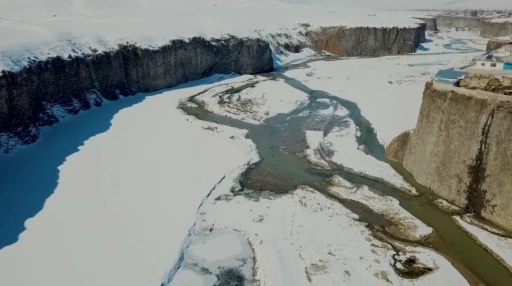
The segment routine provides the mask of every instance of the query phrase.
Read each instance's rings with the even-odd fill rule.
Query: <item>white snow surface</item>
[[[266,37],[269,33],[288,32],[299,28],[299,23],[308,23],[314,26],[415,26],[418,22],[406,13],[395,11],[385,11],[373,12],[368,9],[357,8],[349,1],[340,3],[335,1],[320,3],[299,3],[274,0],[175,0],[171,1],[157,0],[132,0],[128,1],[116,0],[72,0],[33,1],[29,0],[11,1],[3,0],[0,15],[0,69],[15,70],[24,66],[32,59],[43,59],[50,56],[61,56],[90,54],[93,49],[99,52],[114,49],[119,44],[129,42],[144,47],[157,47],[167,43],[173,39],[187,39],[194,36],[201,36],[207,38],[231,35],[243,37]]]
[[[206,104],[206,109],[215,113],[237,119],[254,124],[261,124],[265,119],[276,115],[279,113],[287,113],[300,106],[307,103],[307,94],[306,94],[283,83],[281,79],[272,80],[259,76],[243,76],[240,78],[244,81],[236,85],[220,86],[209,91],[197,97],[198,100],[203,100]],[[233,87],[238,87],[251,83],[255,83],[255,86],[246,89],[234,95],[227,94],[223,93]],[[218,98],[220,93],[222,98]]]
[[[334,155],[330,160],[354,171],[355,172],[365,174],[372,177],[380,179],[400,189],[413,194],[417,194],[415,188],[405,181],[402,176],[395,171],[390,165],[385,162],[378,160],[371,155],[367,154],[360,149],[356,140],[357,128],[352,121],[347,120],[345,128],[335,127],[325,138],[322,131],[306,131],[306,139],[310,148],[307,152],[308,156],[314,158],[314,161],[322,161],[322,157],[316,156],[313,150],[317,148],[321,145],[334,151]]]
[[[246,131],[220,126],[214,132],[203,129],[207,124],[184,115],[177,107],[180,100],[197,92],[208,86],[203,85],[184,89],[172,89],[147,98],[137,105],[124,109],[115,115],[107,132],[96,135],[88,140],[59,167],[59,181],[54,193],[46,201],[43,209],[34,217],[25,222],[26,229],[20,236],[17,242],[0,250],[0,285],[18,286],[37,285],[76,285],[160,285],[162,276],[170,269],[179,255],[181,244],[188,230],[196,219],[196,211],[202,199],[223,176],[241,168],[249,161],[257,158],[255,147],[250,140],[244,138]],[[86,119],[106,110],[108,105],[76,116],[74,120]],[[66,124],[62,124],[45,130],[41,140],[51,140],[53,131]],[[72,129],[66,132],[72,136]],[[122,104],[120,100],[112,104]]]
[[[336,185],[330,187],[330,191],[337,194],[341,197],[360,202],[368,206],[374,211],[383,215],[387,218],[399,224],[399,230],[391,230],[406,238],[415,240],[420,239],[432,233],[433,230],[401,207],[398,200],[392,197],[377,193],[365,186],[357,187],[344,180],[341,177],[337,176],[333,178]]]
[[[333,285],[390,285],[382,277],[386,277],[395,285],[468,285],[464,278],[441,256],[432,251],[422,248],[408,247],[409,251],[415,255],[424,263],[436,269],[434,272],[419,279],[409,280],[399,277],[390,266],[392,252],[388,246],[373,238],[363,224],[354,220],[354,214],[336,202],[309,188],[301,188],[288,195],[252,200],[240,196],[225,200],[216,201],[206,213],[204,224],[215,224],[216,228],[229,228],[238,230],[246,234],[253,247],[256,257],[256,277],[262,286],[285,285],[307,286],[312,285],[326,286]],[[229,186],[221,187],[217,191],[226,190]]]
[[[454,216],[453,219],[455,219],[460,226],[474,236],[479,241],[497,255],[507,264],[509,269],[512,269],[512,239],[508,238],[501,237],[486,231],[478,227],[468,223],[458,216]]]
[[[422,96],[426,82],[432,79],[433,75],[440,69],[462,66],[469,63],[477,53],[467,53],[465,54],[448,54],[397,56],[363,59],[351,59],[335,61],[321,61],[309,63],[310,68],[292,70],[285,72],[286,76],[297,79],[310,88],[318,90],[323,90],[337,96],[357,103],[364,117],[370,121],[375,130],[380,141],[386,146],[395,137],[404,131],[414,129],[420,109]]]
[[[155,48],[175,39],[187,39],[194,36],[209,38],[231,35],[242,37],[260,37],[271,40],[269,34],[286,33],[296,35],[300,23],[308,23],[313,28],[324,26],[369,26],[373,27],[392,26],[414,26],[421,21],[410,18],[431,13],[426,11],[406,11],[397,9],[448,8],[509,8],[509,0],[498,0],[480,1],[475,0],[461,1],[440,0],[426,1],[393,0],[389,1],[366,0],[360,1],[344,0],[340,1],[332,0],[313,1],[301,0],[175,0],[171,1],[157,0],[132,0],[128,1],[114,0],[58,0],[44,1],[22,0],[15,1],[1,0],[0,21],[0,70],[17,70],[25,66],[32,60],[44,59],[48,57],[89,54],[115,49],[119,44],[133,43],[142,47]]]
[[[450,28],[440,28],[440,32],[436,33],[429,31],[426,34],[427,41],[421,44],[419,50],[418,48],[416,54],[448,53],[455,53],[477,51],[485,52],[488,39],[480,37],[477,33],[470,31],[456,31],[456,29]]]
[[[254,253],[245,235],[236,230],[215,228],[212,224],[211,228],[200,229],[194,234],[194,238],[189,249],[185,254],[185,258],[183,264],[169,285],[178,286],[186,286],[184,285],[197,286],[201,285],[208,286],[213,286],[218,279],[215,275],[226,269],[238,269],[243,275],[251,280],[254,267]],[[198,277],[202,277],[200,284]],[[195,274],[191,276],[191,272]]]

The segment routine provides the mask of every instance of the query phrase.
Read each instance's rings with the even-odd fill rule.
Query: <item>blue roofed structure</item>
[[[459,80],[464,78],[468,74],[466,71],[450,70],[439,70],[434,77],[434,81],[437,83],[453,85],[457,85],[456,84]]]

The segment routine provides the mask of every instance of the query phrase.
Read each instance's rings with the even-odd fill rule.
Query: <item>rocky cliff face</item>
[[[499,37],[508,36],[512,35],[512,22],[492,22],[487,19],[483,18],[466,16],[454,16],[440,15],[436,16],[437,26],[441,27],[454,28],[466,28],[480,31],[480,36],[487,38]]]
[[[414,19],[416,19],[420,20],[426,23],[426,30],[429,31],[438,31],[437,22],[436,18],[435,18],[418,17]]]
[[[424,93],[420,113],[416,127],[410,135],[401,135],[394,139],[387,148],[386,154],[388,158],[400,162],[415,177],[418,182],[430,188],[440,196],[464,208],[469,212],[475,213],[508,229],[512,229],[512,163],[512,143],[510,145],[512,125],[512,97],[495,94],[488,94],[472,91],[474,94],[437,90],[432,83],[427,83]]]
[[[365,27],[356,27],[352,28],[338,27],[327,27],[323,28],[318,31],[310,31],[306,33],[314,49],[318,51],[326,51],[339,56],[377,56],[414,53],[419,44],[425,41],[425,34],[426,24],[422,23],[416,27],[406,28],[399,28],[395,27],[389,28],[383,27],[379,28]]]
[[[439,16],[436,16],[437,26],[439,27],[443,27],[464,28],[475,29],[479,30],[481,27],[482,22],[484,21],[483,18],[476,17],[462,16],[437,15]]]
[[[224,74],[234,73],[247,74],[271,71],[273,67],[271,50],[267,42],[257,39],[243,39],[233,38],[221,40],[208,41],[202,38],[193,38],[188,41],[176,40],[157,49],[146,49],[135,46],[121,46],[115,51],[80,57],[54,58],[35,63],[17,72],[2,72],[0,77],[0,149],[8,150],[14,144],[28,144],[34,142],[39,136],[39,127],[58,123],[58,112],[75,114],[94,105],[98,106],[102,104],[103,99],[116,100],[121,95],[125,96],[172,87],[185,82],[198,79],[219,73]]]
[[[485,21],[483,22],[482,22],[480,34],[483,37],[490,38],[495,37],[499,37],[508,36],[512,35],[512,22],[495,22]]]
[[[505,45],[505,42],[500,40],[490,40],[487,42],[486,49],[486,53],[489,53],[499,49]]]

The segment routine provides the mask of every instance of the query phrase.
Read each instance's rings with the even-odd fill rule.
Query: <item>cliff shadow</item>
[[[120,111],[142,102],[145,98],[173,90],[214,83],[226,79],[235,77],[237,75],[215,75],[208,78],[183,84],[170,89],[122,98],[116,101],[106,102],[102,107],[94,108],[63,120],[55,126],[43,128],[39,141],[31,145],[23,146],[11,153],[0,155],[0,249],[17,242],[19,235],[25,231],[25,221],[37,215],[44,207],[45,201],[52,195],[58,184],[59,174],[58,168],[64,163],[67,157],[77,152],[79,147],[83,145],[85,141],[94,136],[105,132],[110,128],[113,117]]]
[[[417,49],[417,51],[429,51],[430,49],[421,44],[420,44]]]

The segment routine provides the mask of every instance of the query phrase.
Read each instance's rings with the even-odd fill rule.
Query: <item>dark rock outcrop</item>
[[[401,135],[391,142],[386,153],[388,159],[400,162],[415,178],[420,183],[430,188],[440,196],[462,207],[467,211],[474,213],[508,229],[512,229],[512,163],[512,134],[512,97],[480,91],[453,88],[453,90],[439,90],[430,81],[426,86],[416,127],[410,136]]]
[[[484,21],[481,26],[480,35],[483,37],[488,38],[499,37],[508,36],[512,35],[512,22],[498,22]]]
[[[415,19],[421,20],[422,21],[426,23],[426,30],[429,31],[438,31],[437,22],[436,18],[432,17],[429,18],[425,17],[416,17]]]
[[[39,136],[39,127],[58,123],[58,118],[52,110],[56,105],[62,111],[73,115],[94,105],[101,105],[103,99],[115,100],[120,97],[172,87],[185,82],[195,80],[217,74],[251,74],[271,71],[273,68],[272,53],[268,43],[259,39],[241,39],[232,37],[227,39],[208,41],[202,38],[193,38],[188,41],[175,40],[157,49],[142,48],[132,45],[121,45],[115,51],[76,57],[63,58],[57,57],[34,63],[16,72],[3,71],[0,78],[0,149],[9,149],[9,143],[26,144],[34,142]]]
[[[355,27],[351,28],[341,27],[326,27],[316,31],[308,31],[306,34],[312,44],[314,49],[318,51],[326,51],[333,54],[341,56],[378,56],[414,53],[419,44],[425,41],[425,34],[426,24],[422,23],[415,27],[382,27],[378,28],[372,27]]]

